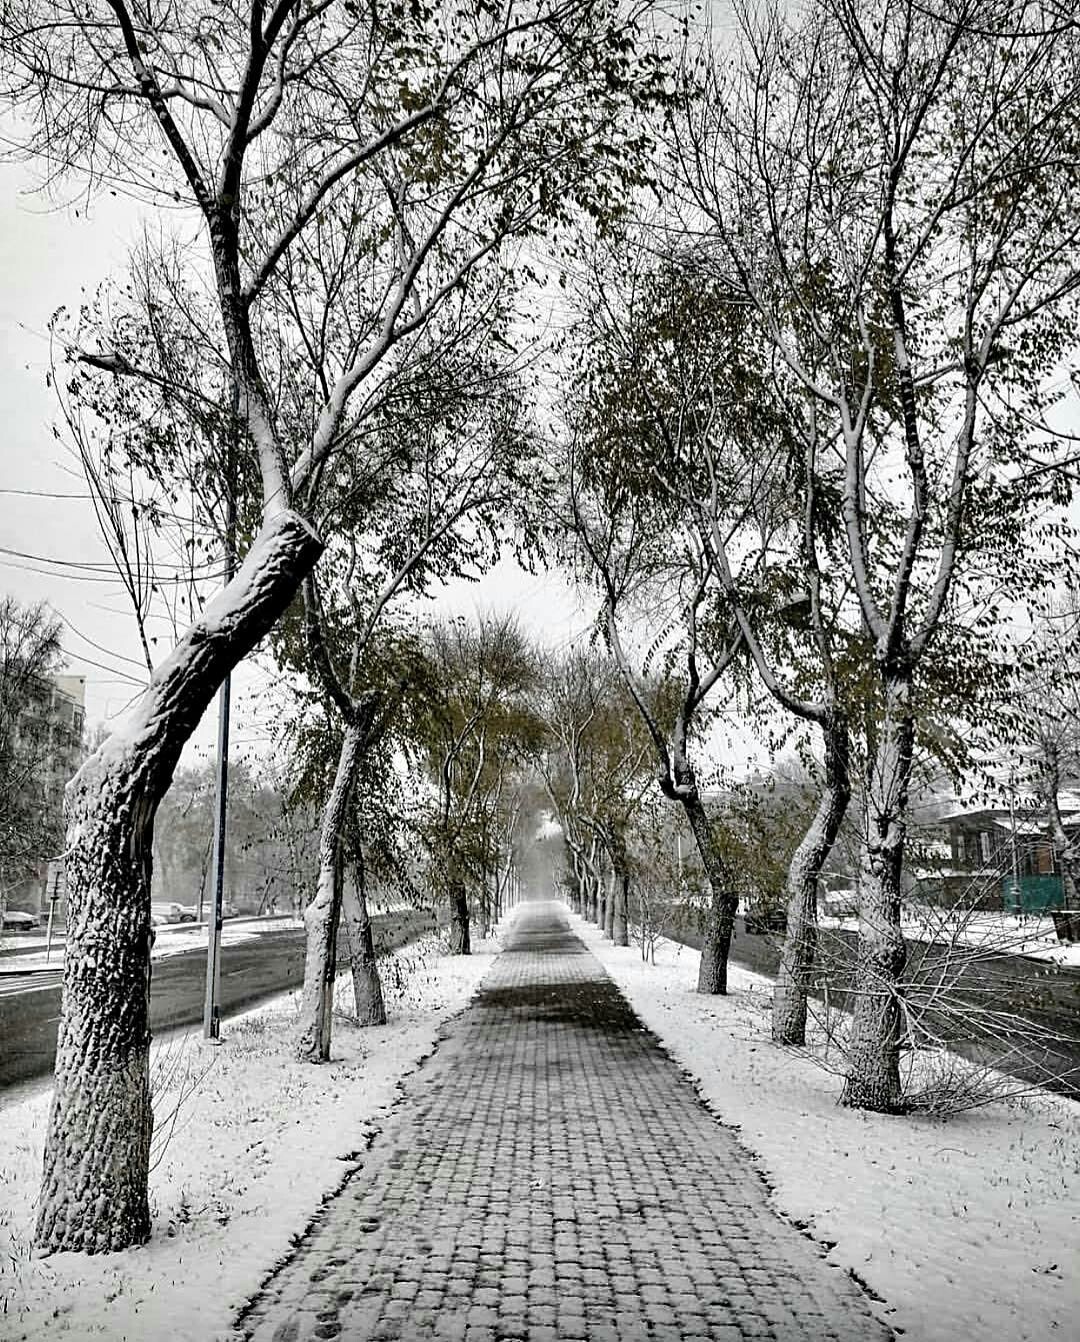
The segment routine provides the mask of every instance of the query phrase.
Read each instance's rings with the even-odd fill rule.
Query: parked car
[[[3,931],[29,931],[39,926],[39,921],[36,915],[16,910],[6,910],[3,916]]]
[[[858,893],[854,885],[844,884],[836,884],[819,896],[819,912],[824,916],[843,917],[858,915]]]
[[[749,905],[744,915],[744,928],[747,933],[757,935],[772,932],[784,933],[787,928],[786,910],[781,904],[760,902]]]
[[[177,924],[183,921],[182,915],[183,909],[178,902],[156,902],[151,904],[151,919],[153,927],[165,924]]]
[[[179,921],[185,923],[194,923],[198,921],[198,905],[192,905],[190,906],[181,906],[180,918]]]
[[[237,917],[240,912],[235,905],[225,900],[222,907],[222,920]],[[190,906],[185,912],[185,916],[182,921],[197,922],[197,906]],[[213,900],[207,900],[204,905],[203,916],[208,921],[213,917]]]

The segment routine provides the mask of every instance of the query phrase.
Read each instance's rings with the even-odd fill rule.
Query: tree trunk
[[[695,783],[690,791],[682,796],[681,800],[710,884],[710,898],[702,947],[697,990],[705,994],[724,995],[727,991],[727,965],[738,902],[738,897],[725,859],[719,850]]]
[[[788,872],[786,893],[787,929],[772,1007],[772,1038],[777,1043],[800,1046],[805,1044],[808,993],[815,959],[817,939],[817,889],[821,870],[834,844],[850,798],[849,743],[846,719],[835,713],[823,728],[825,751],[825,776],[823,792],[811,824],[794,854]]]
[[[604,923],[603,928],[604,934],[609,940],[613,940],[614,936],[615,906],[615,890],[618,879],[613,865],[609,874],[604,904]]]
[[[470,918],[467,892],[464,883],[455,877],[450,884],[450,953],[457,955],[469,955],[471,950],[470,945]]]
[[[342,842],[350,799],[364,744],[364,728],[356,723],[345,726],[335,777],[323,815],[319,852],[319,873],[316,893],[304,912],[306,939],[304,979],[298,1023],[297,1055],[300,1060],[315,1063],[328,1062],[330,1051],[337,942],[343,893]]]
[[[1080,909],[1080,874],[1078,870],[1077,851],[1064,828],[1058,797],[1060,778],[1060,769],[1055,758],[1046,770],[1045,791],[1046,803],[1050,824],[1052,844],[1061,875],[1063,895],[1063,909],[1070,911]],[[1015,895],[1019,901],[1019,890]]]
[[[593,884],[590,874],[586,871],[583,875],[581,884],[582,890],[582,917],[587,921],[595,921],[595,911],[593,901]]]
[[[387,1016],[383,992],[374,946],[370,916],[366,900],[366,878],[362,855],[357,847],[353,852],[354,885],[346,887],[343,893],[343,910],[348,944],[357,1023],[365,1027],[386,1024]]]
[[[614,906],[613,933],[613,940],[615,945],[624,947],[629,946],[629,939],[628,916],[630,880],[629,873],[624,869],[621,873],[616,886]]]
[[[628,916],[630,877],[624,842],[620,835],[616,842],[616,850],[613,856],[613,894],[612,939],[615,945],[625,947],[629,945],[628,924]]]
[[[206,609],[156,671],[126,726],[109,738],[85,764],[67,788],[67,933],[61,1016],[35,1242],[42,1251],[110,1252],[146,1241],[150,1232],[147,1185],[152,1116],[149,1082],[150,915],[153,821],[183,748],[225,676],[273,626],[322,550],[322,542],[298,515],[282,511],[264,525],[234,578]]]
[[[848,1068],[841,1104],[886,1113],[903,1110],[899,1066],[901,1029],[900,982],[907,956],[901,928],[901,902],[906,810],[913,755],[914,725],[910,703],[910,678],[895,674],[885,680],[884,711],[867,787],[866,835],[863,854],[858,949],[853,988],[855,996],[848,1050]]]

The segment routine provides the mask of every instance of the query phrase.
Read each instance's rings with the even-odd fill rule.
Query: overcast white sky
[[[118,274],[140,230],[139,206],[111,196],[94,202],[88,214],[82,201],[65,209],[34,191],[34,177],[27,169],[0,164],[0,450],[0,588],[25,602],[44,600],[65,620],[64,644],[70,672],[87,676],[87,705],[89,721],[113,721],[124,712],[144,677],[134,619],[114,575],[106,570],[69,567],[109,563],[77,463],[52,433],[58,409],[46,382],[50,355],[48,327],[51,314],[62,304],[74,309],[109,273]],[[581,636],[590,619],[560,575],[532,576],[508,559],[480,584],[458,584],[439,595],[436,605],[450,613],[515,607],[525,627],[549,645],[564,646]],[[254,696],[265,679],[249,668],[238,677],[237,743],[256,745],[264,733]],[[196,736],[203,748],[213,742],[215,714],[211,711]]]
[[[75,310],[109,275],[120,276],[150,208],[107,194],[92,200],[57,201],[37,190],[37,175],[28,168],[0,163],[0,589],[23,602],[46,601],[63,620],[67,671],[86,676],[88,723],[118,724],[146,679],[135,622],[101,539],[80,467],[63,438],[53,436],[59,410],[45,379],[50,365],[49,321],[60,305]],[[561,573],[529,575],[508,557],[479,583],[457,583],[435,594],[429,606],[447,614],[514,609],[529,634],[556,651],[586,636],[592,617]],[[234,753],[266,750],[275,713],[267,674],[249,662],[234,676]],[[717,726],[709,753],[731,761],[736,773],[764,759],[764,751],[727,718]],[[188,761],[211,750],[216,737],[216,707],[210,708],[185,754]]]

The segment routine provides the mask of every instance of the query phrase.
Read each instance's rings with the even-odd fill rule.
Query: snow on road
[[[998,1103],[944,1121],[923,1116],[884,1117],[838,1107],[839,1079],[793,1051],[776,1048],[769,1039],[770,980],[730,966],[728,997],[708,998],[695,993],[698,952],[663,942],[654,967],[643,963],[637,948],[615,948],[590,925],[572,917],[572,924],[609,971],[643,1021],[695,1080],[721,1122],[736,1128],[774,1191],[775,1205],[824,1244],[832,1244],[829,1259],[852,1271],[885,1300],[884,1317],[913,1342],[960,1342],[983,1337],[1009,1342],[1041,1342],[1080,1337],[1080,1103],[1043,1093]]]
[[[1059,940],[1051,917],[1047,915],[1016,915],[998,911],[962,910],[953,911],[930,906],[910,905],[905,910],[901,929],[908,940],[976,948],[988,953],[1007,955],[1021,955],[1068,967],[1080,967],[1080,942],[1063,942]],[[858,930],[858,919],[854,916],[837,917],[823,916],[818,920],[822,929],[841,929],[855,934]]]
[[[163,924],[155,928],[155,938],[151,959],[158,960],[207,947],[208,937],[207,924]],[[61,940],[46,952],[44,937],[35,937],[33,944],[41,949],[3,956],[3,951],[13,952],[17,946],[11,937],[0,945],[0,973],[21,974],[38,969],[63,967],[64,944]],[[274,917],[227,920],[222,926],[222,944],[231,945],[255,938],[261,933],[304,929],[301,917]],[[31,942],[25,934],[16,944],[24,948]]]
[[[336,1019],[332,1063],[317,1068],[293,1060],[291,1023],[298,1000],[292,992],[226,1022],[220,1047],[178,1030],[154,1043],[156,1129],[151,1188],[154,1236],[148,1246],[116,1255],[31,1257],[30,1242],[51,1086],[34,1082],[0,1097],[0,1333],[7,1342],[61,1338],[148,1342],[214,1342],[231,1337],[231,1320],[310,1220],[321,1200],[362,1159],[368,1137],[395,1096],[396,1084],[433,1046],[441,1021],[465,1006],[498,950],[494,942],[481,944],[470,957],[444,957],[432,938],[397,951],[381,963],[392,1023],[364,1031]],[[352,1007],[347,974],[338,982],[342,1009]]]

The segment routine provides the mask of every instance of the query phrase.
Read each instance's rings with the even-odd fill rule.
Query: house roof
[[[1044,825],[1045,809],[1033,793],[1016,794],[1013,805],[962,807],[946,813],[938,818],[936,824],[946,824],[967,820],[1001,825],[1010,829],[1015,825],[1017,832],[1039,832]],[[1080,791],[1062,789],[1058,795],[1058,806],[1066,823],[1080,823]]]

